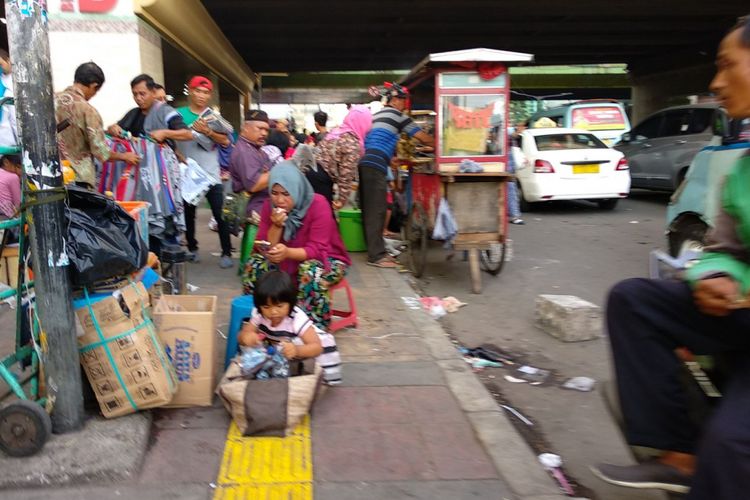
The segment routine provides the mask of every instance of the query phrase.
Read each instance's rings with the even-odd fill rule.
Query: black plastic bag
[[[145,266],[148,255],[148,248],[138,231],[135,220],[120,206],[113,200],[105,196],[82,188],[67,187],[67,205],[65,212],[68,229],[66,248],[70,261],[71,280],[74,286],[81,287],[100,281],[129,274]]]

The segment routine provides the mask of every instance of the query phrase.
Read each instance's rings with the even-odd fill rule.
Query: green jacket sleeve
[[[746,283],[748,275],[748,266],[744,263],[725,253],[715,252],[705,252],[698,262],[686,270],[685,277],[689,284],[694,287],[695,283],[700,280],[716,274],[724,274],[729,276],[742,285],[742,292],[747,292],[748,284]]]

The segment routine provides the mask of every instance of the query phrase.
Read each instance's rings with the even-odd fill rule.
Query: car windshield
[[[548,151],[574,149],[607,149],[608,147],[600,140],[592,134],[580,133],[562,133],[558,134],[540,135],[535,137],[536,144],[539,151]]]

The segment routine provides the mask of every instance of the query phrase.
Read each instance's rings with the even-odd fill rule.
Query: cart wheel
[[[480,262],[482,270],[483,270],[494,276],[500,273],[504,264],[506,256],[506,244],[498,242],[491,245],[490,250],[482,250],[480,253]]]
[[[415,277],[421,277],[424,273],[427,255],[427,241],[428,223],[426,213],[423,207],[419,203],[414,203],[410,211],[406,231],[407,240],[409,244],[409,249],[410,267]]]
[[[9,456],[18,457],[30,456],[41,450],[51,434],[51,419],[43,407],[35,402],[24,400],[20,400],[12,403],[0,410],[0,449]]]

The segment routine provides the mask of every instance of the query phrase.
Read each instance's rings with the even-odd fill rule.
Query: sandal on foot
[[[388,258],[383,258],[375,262],[368,262],[366,264],[374,267],[385,268],[398,268],[399,264],[393,260]]]

